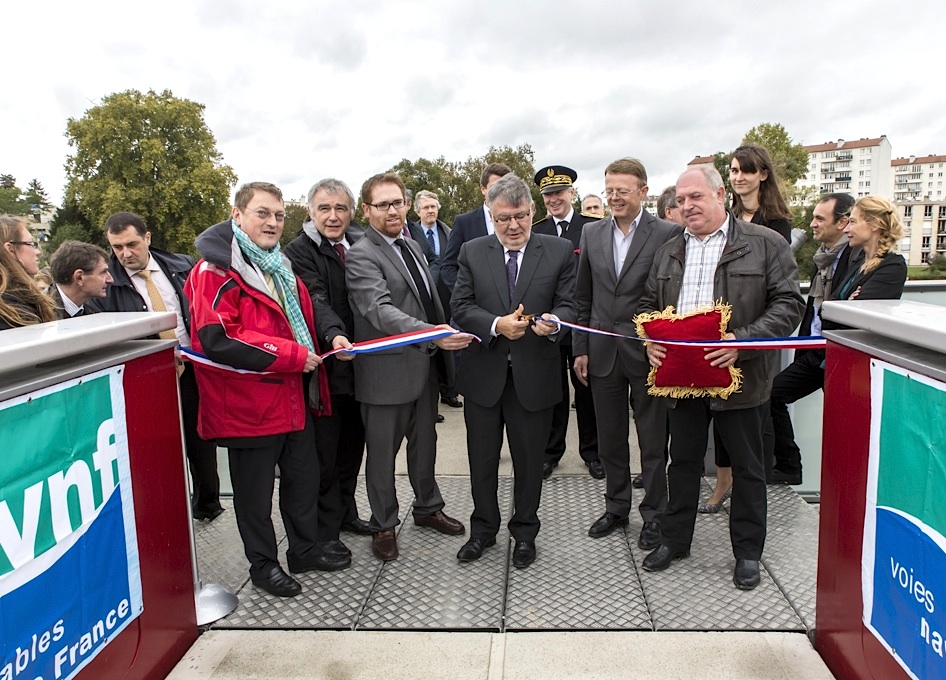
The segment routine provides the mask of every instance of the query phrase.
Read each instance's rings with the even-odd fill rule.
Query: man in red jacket
[[[276,465],[280,468],[280,507],[288,539],[287,564],[293,574],[314,570],[339,570],[350,565],[350,555],[325,553],[317,546],[319,470],[309,400],[316,411],[330,410],[328,383],[316,346],[312,303],[308,293],[279,249],[286,214],[280,189],[270,183],[256,182],[243,185],[236,195],[231,219],[206,229],[195,241],[202,257],[188,279],[185,291],[191,307],[192,348],[215,364],[196,362],[195,371],[201,396],[197,427],[200,435],[228,448],[236,517],[254,585],[282,598],[300,594],[301,585],[281,569],[271,514]]]

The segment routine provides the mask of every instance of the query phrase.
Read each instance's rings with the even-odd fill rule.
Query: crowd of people
[[[484,204],[456,217],[451,227],[437,218],[441,207],[434,187],[417,192],[413,204],[419,221],[408,220],[412,197],[396,173],[366,179],[358,197],[368,225],[355,223],[356,197],[344,182],[327,177],[313,185],[306,198],[309,219],[285,249],[280,246],[286,215],[281,189],[267,182],[246,183],[237,192],[229,219],[205,229],[196,240],[200,260],[152,247],[150,233],[140,216],[123,211],[108,218],[103,228],[112,252],[74,240],[63,243],[50,258],[50,284],[38,284],[40,250],[22,218],[0,216],[0,330],[104,311],[163,311],[177,314],[177,327],[160,335],[207,359],[182,363],[178,370],[186,450],[194,486],[191,507],[196,520],[213,521],[223,511],[216,468],[216,446],[228,448],[234,509],[254,585],[276,596],[291,597],[303,590],[292,574],[351,566],[353,555],[341,538],[344,531],[372,536],[372,553],[382,561],[397,560],[395,457],[405,439],[414,524],[455,537],[468,533],[464,523],[447,515],[436,477],[438,401],[464,410],[474,509],[467,538],[456,559],[472,563],[495,544],[500,525],[498,462],[505,431],[514,468],[514,512],[507,523],[514,544],[511,564],[526,569],[535,560],[543,479],[553,474],[564,453],[572,393],[578,427],[579,454],[592,477],[605,479],[604,513],[587,530],[595,540],[629,524],[633,486],[644,488],[638,545],[647,552],[642,568],[659,572],[689,554],[697,512],[718,512],[728,497],[736,588],[754,589],[766,536],[766,483],[801,483],[801,460],[787,406],[824,386],[824,350],[797,351],[793,363],[780,373],[775,352],[707,349],[703,361],[711,367],[738,367],[742,388],[727,398],[659,398],[648,393],[648,374],[666,360],[673,348],[650,342],[567,329],[562,322],[629,337],[635,336],[634,316],[671,307],[682,316],[721,303],[730,305],[726,338],[787,337],[801,322],[800,334],[821,335],[824,300],[899,298],[906,277],[906,263],[893,247],[902,234],[895,207],[879,196],[824,195],[814,209],[813,236],[819,243],[807,306],[790,246],[790,215],[771,160],[763,148],[746,144],[731,159],[732,209],[721,175],[711,165],[687,169],[657,202],[657,216],[643,207],[649,191],[645,166],[634,158],[618,158],[604,169],[605,202],[591,194],[577,203],[572,169],[547,166],[530,178],[539,187],[547,216],[537,222],[530,184],[502,164],[489,164],[479,178]],[[705,450],[712,432],[717,457],[717,486],[707,503],[698,503]],[[278,467],[279,505],[289,542],[284,571],[277,549],[271,507]],[[632,413],[641,453],[641,474],[632,479],[628,428]],[[371,513],[364,520],[354,499],[361,464]],[[373,353],[353,353],[353,344],[380,342]]]

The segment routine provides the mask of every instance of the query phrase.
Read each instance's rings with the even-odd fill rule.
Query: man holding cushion
[[[799,322],[805,308],[797,280],[797,268],[788,244],[776,232],[737,219],[726,209],[724,181],[714,167],[699,167],[682,173],[675,188],[685,227],[684,233],[672,239],[656,253],[639,309],[642,313],[662,311],[672,305],[678,315],[686,315],[722,304],[731,307],[725,339],[787,337]],[[742,372],[741,388],[724,397],[693,397],[671,400],[669,411],[671,439],[668,506],[662,520],[662,544],[642,561],[645,571],[662,571],[675,560],[689,556],[698,504],[702,466],[710,421],[715,419],[718,432],[732,456],[734,480],[729,529],[736,563],[732,582],[740,589],[754,589],[760,581],[759,565],[765,540],[767,511],[762,428],[774,377],[778,372],[776,352],[762,350],[706,348],[703,359],[708,367],[737,368]],[[647,346],[648,361],[657,369],[674,347],[651,342]],[[694,365],[692,381],[697,382],[702,367]]]

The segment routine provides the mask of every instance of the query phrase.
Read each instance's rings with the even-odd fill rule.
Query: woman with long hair
[[[903,237],[903,228],[894,205],[880,196],[870,195],[857,200],[844,232],[849,236],[849,244],[853,247],[860,247],[864,254],[863,264],[853,267],[850,277],[833,291],[828,299],[835,300],[872,299],[897,299],[901,297],[907,274],[907,266],[903,257],[895,251],[895,244]],[[826,321],[823,327],[829,329],[833,326]]]
[[[58,318],[52,299],[40,292],[33,279],[34,275],[38,273],[40,252],[27,226],[27,221],[21,217],[0,214],[0,330],[56,320]]]
[[[732,210],[737,219],[773,229],[791,243],[791,214],[781,190],[779,180],[770,155],[764,147],[750,143],[739,146],[733,153],[730,165],[730,183],[732,187]],[[719,513],[723,503],[731,494],[733,479],[729,456],[719,437],[714,437],[717,472],[715,489],[708,501],[697,506],[700,513]]]

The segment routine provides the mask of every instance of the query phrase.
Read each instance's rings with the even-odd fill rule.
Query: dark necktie
[[[427,241],[430,247],[431,253],[431,257],[436,257],[436,247],[433,234],[433,230],[429,228],[426,232]]]
[[[73,316],[75,317],[82,316],[86,313],[84,307],[80,307]]]
[[[427,318],[427,322],[435,325],[443,323],[436,311],[434,304],[428,292],[425,279],[418,268],[410,248],[406,242],[402,239],[397,239],[393,242],[401,251],[406,266],[414,282],[416,288],[421,300]]]
[[[509,258],[506,264],[508,288],[510,300],[512,302],[516,285],[518,270],[518,263],[517,259],[520,251],[510,250],[508,252]]]
[[[340,243],[335,243],[333,246],[343,264],[345,263],[346,257],[346,252],[344,246]]]
[[[569,226],[569,222],[567,220],[563,220],[559,222],[559,226],[561,229],[561,237],[565,237]]]

